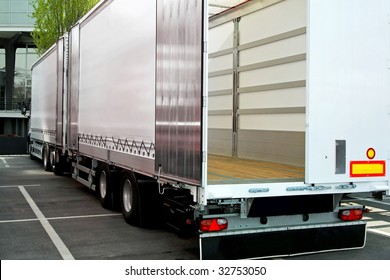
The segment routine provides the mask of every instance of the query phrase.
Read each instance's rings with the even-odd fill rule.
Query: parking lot
[[[107,260],[111,259],[124,260],[184,260],[199,259],[198,237],[184,238],[163,229],[143,229],[131,226],[125,223],[120,213],[102,208],[93,192],[67,176],[59,177],[43,170],[39,161],[33,160],[26,156],[0,156],[0,260],[45,260],[76,259]],[[362,203],[372,210],[365,217],[368,223],[367,243],[364,249],[316,254],[285,258],[305,260],[311,259],[322,260],[326,259],[345,260],[363,259],[368,260],[390,260],[390,199],[375,201],[368,195],[357,197],[349,197],[350,203]]]
[[[107,210],[101,207],[99,202],[92,191],[67,176],[58,177],[51,173],[43,170],[39,161],[32,161],[27,157],[0,157],[0,259],[38,259],[42,260],[61,259],[150,259],[154,260],[179,259],[198,259],[198,243],[197,238],[182,239],[174,233],[163,230],[157,230],[143,229],[131,226],[125,223],[120,213]]]

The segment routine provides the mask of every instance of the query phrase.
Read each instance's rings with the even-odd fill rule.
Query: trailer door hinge
[[[202,155],[202,162],[206,162],[207,160],[207,152],[203,152]]]
[[[207,108],[207,101],[208,97],[207,96],[203,96],[203,107],[206,108]]]

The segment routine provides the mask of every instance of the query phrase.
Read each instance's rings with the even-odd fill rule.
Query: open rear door
[[[203,37],[203,0],[163,0],[157,2],[157,51],[156,90],[156,155],[155,165],[156,171],[161,177],[197,185],[201,184],[202,144],[202,93]]]
[[[390,2],[386,0],[370,1],[358,0],[331,0],[325,1],[313,0],[308,2],[308,46],[307,69],[308,73],[307,94],[306,169],[306,183],[352,182],[380,180],[385,182],[388,139],[388,123],[390,83],[389,61],[390,47],[389,39],[390,29],[389,20]]]

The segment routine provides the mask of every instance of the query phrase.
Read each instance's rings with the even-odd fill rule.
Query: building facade
[[[23,100],[27,103],[31,96],[31,67],[37,56],[31,36],[33,30],[34,20],[32,16],[33,9],[32,0],[0,0],[0,136],[8,135],[25,137],[27,135],[28,119],[20,113],[19,105]]]

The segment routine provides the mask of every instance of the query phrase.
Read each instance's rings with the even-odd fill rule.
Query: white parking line
[[[5,166],[5,168],[10,168],[10,167],[7,162],[5,158],[1,158],[2,161]]]
[[[351,197],[351,198],[359,200],[368,201],[373,202],[379,204],[390,206],[390,203],[388,202],[381,201],[370,198],[365,198],[355,197]]]
[[[109,217],[116,216],[120,216],[123,214],[117,213],[113,213],[111,214],[104,214],[88,215],[72,216],[56,217],[46,218],[46,220],[60,220],[75,219],[92,218]],[[39,219],[38,218],[34,218],[32,219],[27,219],[7,220],[0,220],[0,224],[9,223],[32,222],[30,221],[39,221]]]
[[[19,185],[3,185],[5,186],[0,186],[0,188],[19,188]],[[24,187],[38,187],[42,185],[39,184],[33,184],[29,185],[24,185]]]
[[[38,219],[36,218],[32,219],[27,219],[11,220],[4,220],[0,221],[0,224],[10,223],[14,223],[25,222],[38,221]]]
[[[368,228],[367,231],[373,233],[380,235],[387,236],[385,237],[390,237],[390,233],[385,232],[377,229],[374,229]]]
[[[72,216],[58,217],[46,218],[49,220],[57,220],[74,219],[93,218],[105,217],[116,216],[122,216],[122,214],[118,213],[113,213],[111,214],[104,214],[88,215]]]
[[[367,232],[373,233],[379,235],[385,236],[386,237],[390,237],[390,233],[385,231],[379,230],[380,229],[369,228],[370,224],[370,222],[368,222],[368,225]],[[352,197],[353,198],[358,200],[367,201],[375,203],[382,205],[390,206],[390,203],[383,201],[381,201],[370,198]],[[369,206],[368,208],[370,208]],[[385,209],[384,211],[386,211]]]
[[[49,222],[40,210],[36,204],[23,186],[19,186],[18,188],[23,195],[44,228],[54,244],[64,260],[74,260],[73,256],[54,229],[50,224]]]

